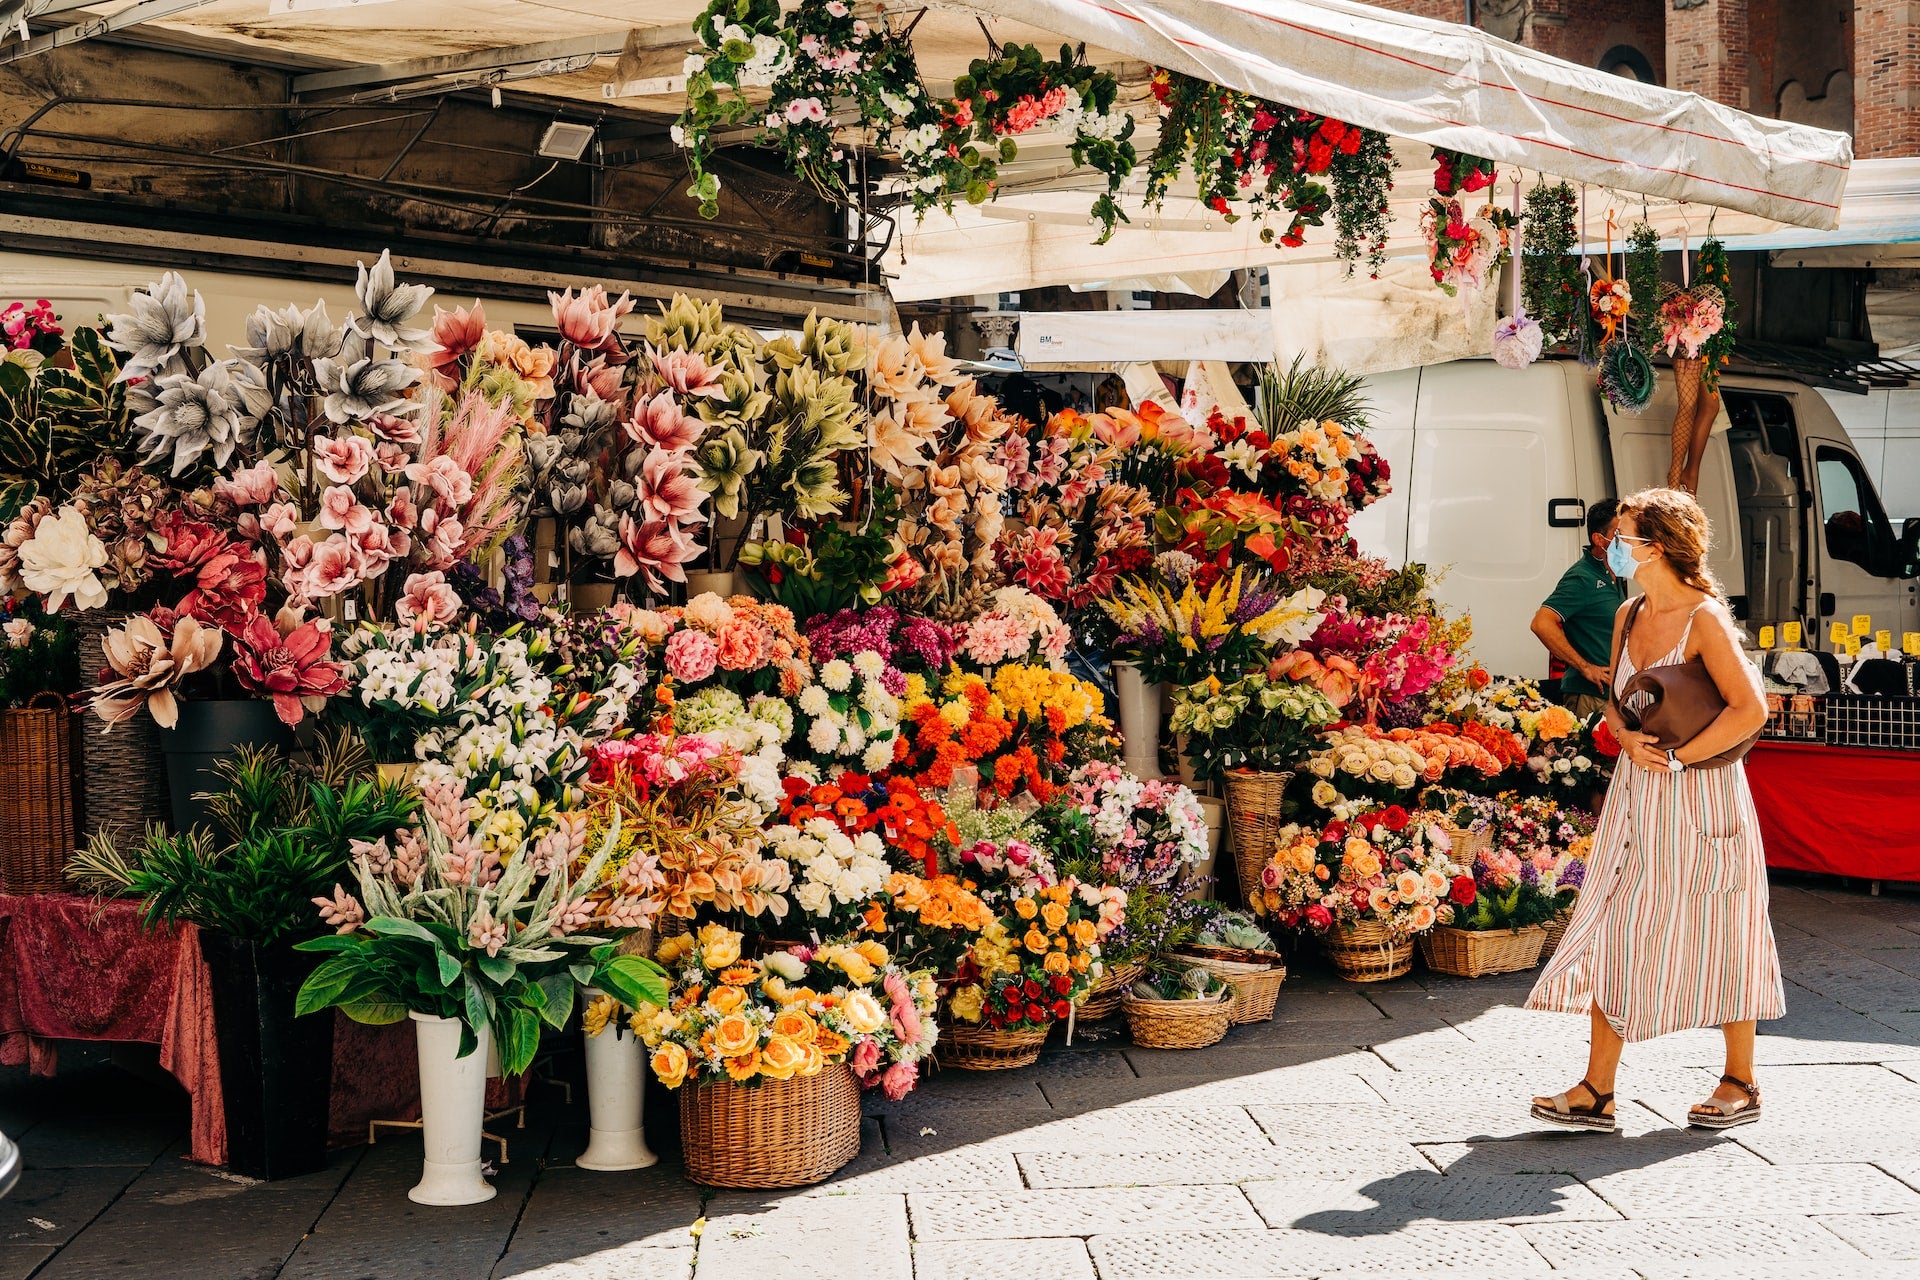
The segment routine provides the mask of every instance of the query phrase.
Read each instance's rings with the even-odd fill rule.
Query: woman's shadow
[[[1445,1146],[1469,1150],[1446,1165],[1445,1172],[1409,1170],[1360,1185],[1326,1183],[1323,1196],[1297,1183],[1269,1184],[1247,1183],[1245,1188],[1268,1225],[1342,1235],[1388,1234],[1416,1222],[1453,1223],[1504,1223],[1559,1219],[1616,1219],[1618,1215],[1585,1184],[1598,1177],[1657,1165],[1730,1143],[1727,1137],[1685,1130],[1663,1129],[1638,1135],[1553,1134],[1506,1138],[1477,1138]]]

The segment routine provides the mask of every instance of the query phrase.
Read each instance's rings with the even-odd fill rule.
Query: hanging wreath
[[[1626,279],[1597,276],[1592,283],[1589,292],[1589,303],[1593,319],[1603,330],[1602,345],[1607,345],[1624,336],[1622,331],[1633,307],[1633,297]]]
[[[1599,365],[1598,386],[1608,401],[1618,410],[1632,414],[1640,413],[1651,400],[1655,386],[1655,371],[1646,354],[1637,343],[1626,341],[1612,341],[1602,348]]]
[[[1625,277],[1632,299],[1630,333],[1633,338],[1650,356],[1661,338],[1660,299],[1662,269],[1659,233],[1644,220],[1630,228],[1627,241]]]
[[[1695,271],[1698,284],[1716,288],[1722,297],[1722,318],[1720,328],[1700,345],[1700,354],[1706,361],[1702,384],[1710,391],[1717,390],[1720,372],[1734,352],[1736,327],[1735,304],[1726,247],[1720,239],[1709,236],[1700,249]]]
[[[1485,158],[1436,146],[1431,153],[1436,165],[1433,185],[1436,192],[1442,196],[1473,193],[1493,185],[1497,177],[1495,162]]]
[[[996,48],[990,58],[973,60],[968,73],[955,81],[953,98],[935,104],[934,119],[912,118],[901,147],[909,197],[920,215],[935,205],[950,209],[956,196],[978,205],[996,195],[1000,167],[1018,156],[1018,137],[1042,126],[1071,135],[1070,155],[1076,165],[1091,168],[1107,177],[1106,190],[1095,200],[1091,213],[1102,229],[1096,243],[1104,243],[1126,216],[1115,199],[1136,166],[1132,116],[1113,110],[1118,92],[1117,78],[1086,63],[1083,51],[1063,45],[1058,59],[1046,60],[1035,46],[1017,44]]]
[[[1538,185],[1526,198],[1523,218],[1527,231],[1523,247],[1523,289],[1526,312],[1537,321],[1548,344],[1571,342],[1586,322],[1586,304],[1577,254],[1576,195],[1569,184]]]
[[[1295,247],[1304,244],[1307,228],[1323,225],[1329,211],[1335,216],[1337,256],[1352,265],[1364,254],[1374,275],[1384,261],[1392,174],[1392,147],[1384,134],[1161,69],[1155,73],[1151,88],[1163,111],[1160,139],[1149,161],[1146,203],[1158,208],[1184,167],[1195,174],[1198,198],[1230,223],[1248,215],[1261,222],[1284,212],[1286,228],[1262,227],[1262,241]]]

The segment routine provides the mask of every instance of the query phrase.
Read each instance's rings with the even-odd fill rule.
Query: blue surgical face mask
[[[1636,575],[1639,564],[1633,554],[1632,546],[1617,535],[1608,545],[1606,560],[1609,568],[1617,577],[1631,579]]]

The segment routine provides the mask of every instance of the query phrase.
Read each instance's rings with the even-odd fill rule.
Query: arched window
[[[1624,45],[1618,45],[1609,49],[1598,61],[1598,67],[1607,72],[1647,83],[1657,83],[1650,60],[1635,47]]]

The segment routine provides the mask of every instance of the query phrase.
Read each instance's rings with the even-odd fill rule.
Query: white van
[[[1363,549],[1397,563],[1424,562],[1441,574],[1433,593],[1451,612],[1472,614],[1474,656],[1495,673],[1540,677],[1546,673],[1547,654],[1528,628],[1534,613],[1584,547],[1585,504],[1665,482],[1675,404],[1671,375],[1662,369],[1655,398],[1638,416],[1615,413],[1597,392],[1592,372],[1571,359],[1547,359],[1515,372],[1478,358],[1370,377],[1372,437],[1393,466],[1393,493],[1357,518],[1354,529]],[[1727,374],[1722,379],[1722,409],[1703,465],[1700,495],[1716,531],[1709,564],[1749,629],[1799,620],[1809,638],[1826,648],[1831,622],[1867,614],[1877,630],[1920,631],[1920,596],[1915,577],[1920,520],[1895,529],[1847,433],[1820,393],[1789,378]]]

